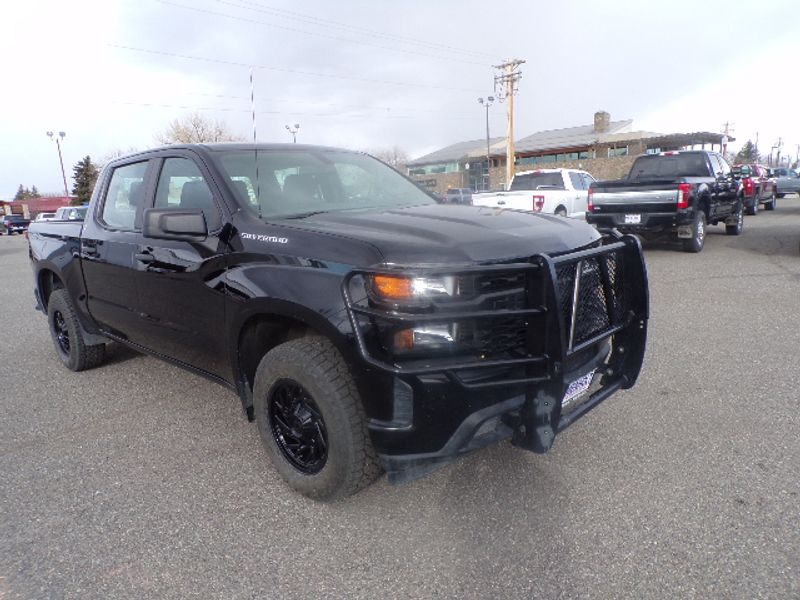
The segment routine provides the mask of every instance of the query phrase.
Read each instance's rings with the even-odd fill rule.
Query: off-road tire
[[[707,225],[705,213],[702,209],[697,209],[692,222],[692,237],[688,239],[683,239],[683,248],[685,252],[693,253],[697,253],[701,252],[704,246]]]
[[[352,495],[372,483],[382,472],[370,439],[361,399],[346,363],[332,343],[322,337],[307,337],[290,341],[275,347],[263,357],[256,371],[253,394],[256,423],[264,446],[275,468],[291,488],[312,499],[328,501]],[[290,462],[279,445],[270,423],[269,405],[273,390],[286,381],[295,382],[307,391],[322,416],[327,437],[327,457],[323,466],[318,472],[308,474]]]
[[[773,193],[769,201],[765,203],[765,210],[770,211],[772,211],[776,209],[777,205],[777,198],[775,193],[773,191]]]
[[[556,216],[567,217],[568,215],[567,209],[563,206],[558,206],[554,213]]]
[[[759,205],[758,197],[757,195],[753,198],[753,202],[752,206],[748,206],[746,209],[746,214],[752,216],[758,215]]]
[[[742,201],[740,201],[737,208],[736,215],[736,223],[732,225],[726,223],[725,227],[727,235],[732,235],[737,236],[741,234],[743,229],[743,221],[744,209]]]
[[[104,362],[106,348],[105,344],[88,345],[84,340],[83,331],[78,320],[76,312],[67,290],[62,288],[52,291],[47,304],[48,325],[57,355],[63,364],[69,369],[77,372],[96,367]],[[59,339],[59,333],[67,335],[67,346]]]

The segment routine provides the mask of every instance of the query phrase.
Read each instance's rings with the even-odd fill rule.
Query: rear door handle
[[[499,200],[498,202],[497,200],[497,205],[505,205],[505,201],[503,200]]]
[[[156,259],[151,253],[147,252],[138,252],[134,254],[134,258],[140,262],[147,264],[151,263]]]

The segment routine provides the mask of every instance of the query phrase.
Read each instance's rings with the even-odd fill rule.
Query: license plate
[[[585,375],[570,383],[562,401],[562,406],[564,406],[583,393],[588,389],[592,382],[596,371],[596,368]]]
[[[625,217],[625,224],[640,224],[641,222],[641,214],[626,214]]]

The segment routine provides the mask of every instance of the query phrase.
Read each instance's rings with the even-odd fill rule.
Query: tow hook
[[[541,389],[535,397],[529,397],[521,408],[518,421],[515,425],[511,444],[536,453],[545,453],[552,447],[555,436],[555,428],[557,424],[557,412],[560,407],[558,401]]]

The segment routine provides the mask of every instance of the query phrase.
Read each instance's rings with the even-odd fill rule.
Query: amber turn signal
[[[404,277],[400,277],[381,275],[374,275],[373,280],[375,291],[381,296],[388,299],[408,299],[414,297],[412,279]]]

